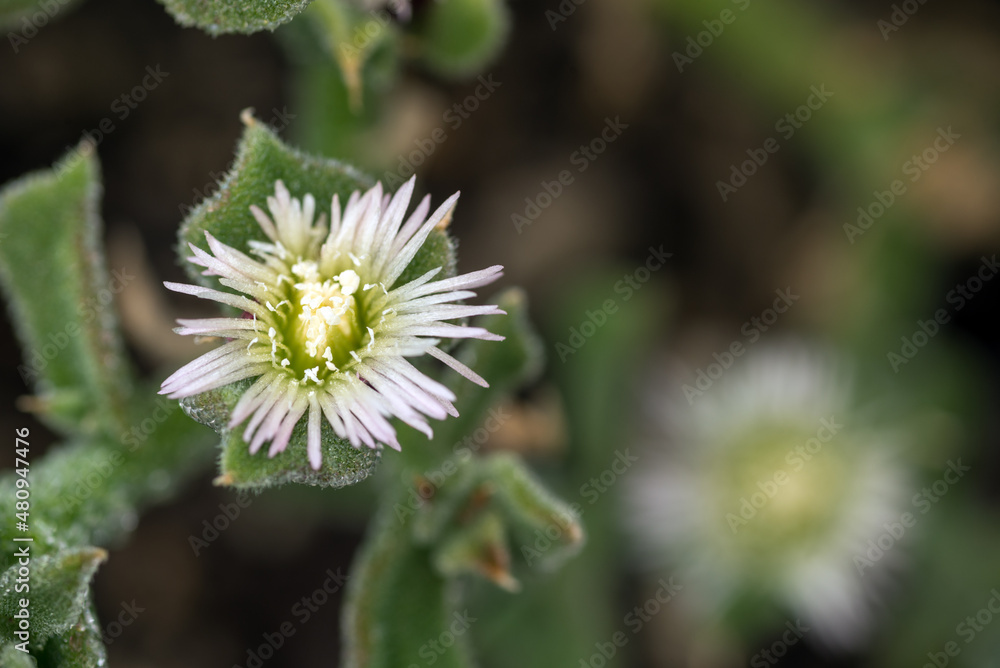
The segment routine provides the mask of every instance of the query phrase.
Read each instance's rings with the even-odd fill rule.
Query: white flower
[[[692,403],[658,398],[658,436],[647,452],[653,462],[639,473],[630,494],[629,522],[645,559],[652,565],[672,564],[690,585],[694,608],[706,619],[722,619],[739,600],[766,600],[805,619],[818,637],[835,646],[856,646],[871,628],[873,584],[887,574],[886,562],[859,569],[869,545],[885,531],[884,523],[898,522],[905,509],[906,476],[894,455],[894,435],[870,425],[852,404],[851,385],[830,360],[799,350],[768,350],[750,355]],[[888,554],[887,562],[900,555]]]
[[[503,339],[481,328],[456,325],[443,321],[502,312],[493,305],[477,306],[455,303],[475,295],[468,289],[485,285],[500,277],[503,267],[497,266],[443,280],[431,280],[443,270],[439,267],[403,285],[394,285],[435,227],[447,225],[459,194],[455,193],[428,218],[429,196],[407,218],[405,214],[415,185],[412,178],[390,199],[379,184],[365,193],[353,192],[342,212],[338,197],[333,198],[329,231],[322,214],[314,221],[316,202],[311,195],[293,199],[281,181],[275,183],[275,196],[267,199],[271,217],[253,205],[251,211],[270,242],[250,242],[254,259],[205,233],[211,254],[191,244],[191,261],[241,295],[193,285],[164,283],[169,289],[226,304],[244,311],[244,317],[180,320],[179,334],[226,337],[229,341],[178,370],[163,382],[161,392],[175,399],[192,396],[247,378],[258,377],[232,409],[230,429],[248,420],[243,436],[253,454],[270,441],[269,457],[285,450],[295,425],[304,417],[308,422],[308,459],[314,468],[321,466],[321,420],[325,418],[338,436],[357,446],[400,448],[390,419],[396,417],[431,437],[426,417],[441,419],[456,414],[453,392],[422,373],[404,358],[431,355],[479,385],[488,386],[482,378],[439,348],[442,338]]]

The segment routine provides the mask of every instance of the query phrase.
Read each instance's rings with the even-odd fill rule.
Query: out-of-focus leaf
[[[487,511],[478,514],[476,518],[452,531],[433,552],[432,560],[435,567],[443,577],[452,578],[471,574],[483,577],[503,588],[515,592],[520,586],[510,573],[510,554],[507,542],[507,534],[504,520],[497,512]]]
[[[485,461],[489,479],[495,487],[497,503],[502,510],[509,527],[514,549],[529,565],[551,570],[579,552],[584,543],[584,534],[579,515],[571,505],[561,500],[551,493],[533,476],[520,459],[509,455],[500,454],[491,457]],[[537,547],[542,537],[541,548]]]
[[[463,668],[472,665],[467,647],[468,639],[466,633],[475,620],[456,608],[454,585],[440,575],[432,564],[429,550],[415,546],[386,503],[370,529],[370,538],[353,566],[343,617],[344,652],[341,664],[347,668],[396,668],[413,664],[424,665],[433,658],[434,665],[446,668]],[[443,634],[450,634],[455,641],[450,647],[444,648],[440,641]]]
[[[6,668],[37,668],[37,664],[34,658],[30,654],[17,650],[14,644],[9,644],[0,649],[0,664]]]
[[[42,29],[68,8],[76,4],[80,0],[53,0],[49,3],[42,3],[37,0],[0,0],[0,27],[7,28],[15,28],[19,30],[8,32],[7,39],[15,54]]]
[[[479,71],[493,60],[503,46],[510,28],[509,11],[504,0],[441,0],[427,7],[423,13],[416,28],[421,40],[421,54],[425,62],[440,74],[459,77],[470,75]]]
[[[306,8],[310,0],[159,0],[180,25],[197,27],[212,35],[228,33],[242,33],[247,34],[265,30],[273,30],[282,24],[289,21]]]
[[[518,587],[510,571],[510,526],[518,533],[552,506],[550,497],[528,481],[529,475],[516,458],[501,456],[482,460],[450,449],[461,440],[457,435],[474,431],[490,407],[538,372],[542,356],[539,340],[527,320],[527,305],[522,292],[510,289],[495,300],[509,315],[478,318],[476,324],[506,337],[504,342],[468,341],[459,351],[457,356],[492,383],[487,390],[454,376],[448,381],[458,394],[456,405],[462,416],[441,423],[431,444],[405,439],[401,457],[393,457],[390,466],[400,474],[382,481],[394,487],[389,489],[356,564],[344,618],[345,665],[354,667],[424,665],[467,666],[469,662],[465,633],[476,618],[454,607],[452,587],[455,579],[466,574],[481,575],[509,591]],[[436,487],[425,503],[418,503],[408,479],[415,483],[426,475]],[[443,657],[434,649],[447,632],[457,640]]]
[[[615,612],[618,590],[617,570],[622,546],[614,488],[596,500],[580,496],[579,486],[608,467],[613,461],[616,449],[629,442],[628,425],[636,404],[630,383],[642,361],[647,359],[653,334],[663,332],[666,294],[651,282],[626,300],[612,291],[627,267],[620,272],[591,270],[586,276],[572,277],[548,313],[549,340],[566,343],[571,327],[579,327],[588,310],[598,309],[605,298],[613,296],[619,309],[573,354],[551,356],[554,375],[563,394],[570,425],[570,449],[567,459],[567,481],[555,490],[573,490],[560,496],[587,529],[588,547],[550,576],[525,581],[524,592],[512,597],[487,586],[476,590],[473,611],[490,611],[475,637],[477,650],[485,665],[497,668],[517,663],[529,666],[576,666],[593,656],[595,643],[621,630],[621,619]],[[562,536],[571,533],[556,519],[548,528],[530,532],[529,540],[512,550],[514,562],[535,565],[537,559],[555,556],[558,564]],[[608,668],[623,664],[623,651],[607,661]]]
[[[350,109],[357,115],[363,110],[364,72],[368,60],[385,45],[393,45],[396,40],[396,28],[391,16],[385,9],[366,12],[342,0],[315,0],[310,11],[327,50],[338,66],[347,89]]]
[[[133,528],[140,508],[167,498],[185,481],[206,468],[214,457],[213,435],[186,417],[175,403],[164,398],[154,398],[153,388],[148,386],[136,394],[129,421],[116,443],[100,438],[82,439],[54,449],[32,468],[30,532],[15,531],[13,512],[0,518],[0,541],[6,542],[15,536],[33,537],[33,549],[49,552],[64,545],[107,545]],[[9,474],[0,479],[0,499],[5,507],[13,508],[15,476]],[[8,566],[8,553],[0,554],[0,566]]]
[[[27,609],[29,615],[31,638],[29,648],[35,651],[40,650],[49,638],[64,633],[77,623],[89,603],[89,583],[97,568],[108,556],[103,549],[92,547],[65,549],[51,555],[32,556],[30,566],[30,593],[19,593],[16,589],[20,565],[14,565],[7,569],[0,578],[0,625],[5,638],[13,638],[18,628],[18,614]],[[29,607],[25,608],[20,605],[21,599],[29,601]]]
[[[106,271],[100,245],[100,219],[98,210],[100,197],[99,169],[90,144],[83,143],[52,169],[25,176],[0,190],[0,275],[13,322],[25,352],[20,374],[42,396],[38,411],[62,430],[93,432],[102,427],[112,428],[123,423],[125,400],[129,393],[129,374],[112,304],[113,294],[121,290],[129,279],[127,269],[110,277]]]
[[[928,654],[937,654],[939,666],[946,662],[953,668],[983,668],[995,666],[1000,655],[1000,636],[993,627],[997,613],[988,609],[1000,607],[1000,586],[996,558],[1000,545],[997,517],[983,514],[969,494],[953,497],[949,494],[907,533],[914,532],[915,542],[900,542],[891,549],[904,551],[908,575],[923,574],[919,586],[906,586],[902,581],[895,583],[901,587],[876,646],[872,665],[896,668],[925,665],[932,661]],[[959,652],[957,656],[947,655],[947,643],[955,643],[951,649]],[[890,568],[887,564],[877,562],[873,568]],[[984,624],[985,619],[993,619],[992,624]],[[897,555],[888,555],[887,562]]]

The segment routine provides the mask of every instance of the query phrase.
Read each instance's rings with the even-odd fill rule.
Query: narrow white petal
[[[164,286],[168,289],[172,291],[218,302],[249,312],[253,312],[259,305],[243,296],[228,293],[200,286],[168,282],[164,282]]]
[[[310,464],[314,470],[318,470],[321,466],[322,461],[321,442],[321,424],[322,410],[315,396],[316,395],[310,395],[309,400],[308,432],[307,445],[307,453]]]
[[[467,366],[448,354],[436,348],[430,348],[427,353],[438,359],[471,381],[485,388],[489,388],[489,384],[480,376],[473,371]]]

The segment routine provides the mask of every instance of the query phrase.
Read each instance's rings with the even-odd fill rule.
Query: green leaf
[[[37,0],[0,0],[0,27],[19,28],[18,32],[12,32],[7,35],[8,41],[11,45],[15,54],[46,25],[53,20],[71,6],[77,4],[78,0],[60,0],[44,5]]]
[[[510,529],[515,548],[530,566],[552,570],[580,551],[586,541],[578,512],[547,490],[526,467],[518,457],[508,454],[497,454],[485,460],[489,479],[495,487],[497,504],[502,510]]]
[[[30,654],[17,650],[13,643],[3,647],[0,651],[0,664],[6,668],[38,668],[35,660]]]
[[[7,543],[14,537],[31,537],[33,554],[51,553],[67,545],[107,545],[119,539],[135,525],[137,511],[145,506],[165,500],[175,493],[181,484],[208,467],[214,458],[214,436],[184,415],[175,402],[154,395],[152,387],[147,386],[136,394],[128,429],[119,435],[120,441],[112,443],[105,438],[87,437],[52,449],[31,469],[31,501],[30,532],[17,531],[13,511],[0,517],[0,542]],[[8,470],[0,479],[0,507],[13,508],[16,476]],[[4,552],[0,554],[0,570],[12,564],[12,553]]]
[[[91,431],[123,424],[125,398],[130,392],[129,373],[111,299],[130,279],[126,268],[110,277],[106,271],[100,244],[101,224],[98,211],[100,196],[99,169],[90,144],[83,143],[51,170],[34,173],[7,185],[0,192],[0,278],[25,356],[18,372],[42,396],[38,410],[57,427],[65,431]]]
[[[397,30],[391,16],[385,9],[367,12],[343,0],[315,0],[309,12],[330,56],[337,64],[348,92],[349,106],[354,115],[363,112],[364,72],[368,60],[380,51],[395,52]]]
[[[471,665],[466,632],[473,621],[457,609],[454,585],[442,577],[432,563],[429,550],[412,545],[408,531],[401,530],[395,516],[388,510],[392,504],[385,504],[373,524],[369,538],[352,567],[343,617],[344,651],[342,665],[346,668],[397,668],[414,664],[423,665],[433,656],[433,664],[442,668],[463,668]],[[450,634],[456,642],[445,649],[440,642],[442,634]]]
[[[903,554],[887,554],[885,562],[895,559],[906,564],[905,581],[894,582],[895,588],[882,625],[875,639],[871,664],[886,668],[903,668],[930,664],[928,653],[943,653],[947,644],[956,642],[962,651],[950,666],[968,668],[996,666],[1000,651],[1000,636],[990,624],[982,625],[983,609],[995,608],[1000,600],[1000,584],[997,577],[996,555],[1000,549],[1000,517],[984,509],[977,495],[953,491],[926,515],[918,515],[918,522],[892,550]],[[896,574],[891,563],[877,562],[872,568],[882,572],[866,570],[865,576]],[[978,616],[978,631],[970,638],[976,624],[969,623]],[[992,625],[998,622],[994,612]]]
[[[559,488],[571,491],[567,498],[586,524],[588,539],[587,548],[549,577],[528,582],[523,593],[513,598],[486,587],[477,590],[473,610],[491,610],[476,635],[477,649],[487,666],[500,668],[519,661],[527,667],[574,666],[594,653],[594,640],[608,638],[621,628],[622,617],[616,613],[621,584],[617,575],[621,558],[620,512],[614,495],[628,482],[622,481],[595,503],[579,494],[580,485],[601,472],[613,461],[615,449],[632,436],[628,432],[636,402],[629,391],[631,380],[648,359],[652,341],[665,330],[672,300],[651,281],[628,301],[618,300],[618,311],[573,354],[553,354],[552,371],[564,398],[571,431],[571,445],[564,465],[567,470]],[[567,342],[571,327],[578,327],[588,310],[597,309],[629,266],[605,270],[590,268],[585,275],[571,276],[546,313],[550,319],[548,341]],[[560,532],[553,541],[534,532],[515,549],[515,561],[559,560],[562,531],[558,520],[552,528]],[[623,651],[607,661],[608,668],[629,663]]]
[[[401,517],[412,514],[412,535],[416,543],[426,545],[454,540],[445,536],[457,526],[464,537],[459,542],[467,549],[466,557],[475,556],[471,547],[475,540],[483,539],[482,549],[498,550],[500,543],[499,535],[487,527],[471,530],[467,526],[477,524],[485,516],[493,516],[502,521],[503,535],[509,534],[514,550],[522,557],[518,561],[532,567],[551,570],[579,552],[584,543],[584,532],[577,510],[550,493],[517,456],[509,453],[499,453],[483,458],[476,458],[459,466],[459,470],[446,478],[413,514],[396,507],[397,516]]]
[[[507,529],[503,518],[496,512],[488,511],[481,513],[470,522],[458,527],[447,536],[435,550],[433,554],[433,563],[441,575],[448,578],[456,578],[463,575],[475,575],[480,576],[509,591],[517,591],[521,586],[510,574],[510,555],[507,543]]]
[[[504,44],[510,28],[509,11],[504,0],[441,0],[427,7],[417,27],[417,32],[421,39],[421,54],[425,62],[440,74],[460,77],[479,72],[495,58]]]
[[[83,612],[77,622],[64,633],[49,640],[39,657],[39,661],[42,666],[57,666],[61,668],[104,668],[107,664],[107,657],[101,630],[91,603]]]
[[[273,30],[280,25],[289,21],[306,8],[310,0],[159,0],[179,24],[188,27],[197,27],[214,36],[227,33],[239,33],[248,34],[264,30]]]
[[[52,555],[32,556],[30,566],[30,594],[16,592],[20,566],[16,565],[7,569],[0,578],[0,627],[5,638],[12,638],[18,627],[17,615],[26,609],[29,615],[31,640],[29,647],[33,650],[41,649],[49,638],[67,631],[78,622],[89,603],[89,583],[97,568],[107,558],[107,552],[94,546],[62,550]],[[20,605],[21,599],[29,601],[27,609]]]

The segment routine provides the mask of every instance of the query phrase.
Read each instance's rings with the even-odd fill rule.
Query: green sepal
[[[33,173],[6,185],[0,192],[0,277],[14,326],[25,354],[18,373],[40,395],[31,405],[47,422],[62,432],[91,433],[123,423],[125,399],[130,393],[130,376],[111,298],[130,280],[126,267],[113,278],[107,273],[100,244],[101,228],[99,209],[101,190],[99,171],[92,144],[84,142],[65,156],[53,169]]]
[[[441,0],[428,6],[419,19],[416,30],[420,39],[421,55],[426,64],[440,74],[447,76],[462,77],[479,72],[495,58],[503,46],[509,33],[511,20],[505,0]]]
[[[354,484],[366,478],[377,468],[382,451],[364,446],[355,448],[348,441],[338,438],[331,428],[324,422],[322,426],[322,462],[319,470],[314,470],[309,463],[306,450],[307,432],[306,420],[302,420],[295,426],[287,449],[273,458],[268,458],[265,445],[256,455],[250,455],[247,444],[243,441],[241,428],[223,435],[223,450],[220,466],[222,474],[218,482],[242,488],[263,488],[291,483],[296,483],[314,486],[336,488]]]
[[[197,27],[214,36],[219,34],[234,33],[248,34],[264,30],[273,30],[280,25],[289,21],[306,8],[311,0],[159,0],[179,24],[188,27]]]
[[[337,488],[357,483],[369,476],[377,467],[382,452],[364,446],[356,448],[336,435],[324,419],[321,423],[322,461],[320,469],[314,470],[308,461],[307,446],[307,422],[303,418],[294,428],[286,450],[272,458],[268,457],[266,444],[254,455],[250,454],[248,444],[242,439],[243,427],[228,428],[228,417],[236,403],[253,381],[246,380],[182,400],[181,405],[190,417],[213,428],[221,436],[220,475],[215,482],[220,485],[259,489],[291,483],[333,488]]]
[[[282,180],[293,197],[302,198],[308,193],[316,197],[317,214],[325,212],[328,220],[332,196],[338,194],[342,206],[354,190],[366,190],[373,185],[372,180],[353,168],[335,160],[308,155],[286,145],[263,123],[254,118],[250,110],[245,110],[241,116],[245,129],[238,145],[235,161],[214,194],[201,202],[189,213],[179,229],[179,256],[186,259],[192,255],[188,243],[209,251],[205,233],[210,233],[220,241],[246,254],[250,254],[250,241],[269,241],[250,211],[250,206],[255,205],[267,212],[267,198],[274,195],[275,181]],[[186,261],[182,264],[196,283],[222,290],[217,278],[202,275],[200,268]]]
[[[244,253],[250,254],[250,241],[269,241],[250,211],[250,205],[256,205],[267,212],[266,199],[274,194],[275,181],[281,179],[293,197],[301,198],[311,193],[317,201],[317,214],[325,213],[328,221],[332,197],[337,194],[343,207],[353,191],[364,191],[374,185],[373,180],[352,167],[335,160],[309,155],[287,146],[266,126],[246,111],[241,118],[247,127],[240,141],[234,163],[220,184],[219,190],[192,210],[181,226],[179,255],[184,258],[190,257],[189,242],[208,252],[205,233],[209,232],[220,241]],[[444,229],[434,230],[395,285],[400,285],[434,267],[445,267],[438,278],[446,278],[455,274],[455,246]],[[219,284],[217,278],[202,275],[200,268],[184,261],[185,268],[194,282],[213,288],[228,290]]]
[[[4,638],[13,638],[18,626],[18,619],[14,616],[23,609],[19,602],[23,599],[28,601],[31,639],[29,649],[40,650],[49,638],[64,633],[79,621],[80,617],[89,604],[89,584],[97,568],[107,557],[107,552],[97,547],[66,548],[53,554],[30,556],[30,592],[17,592],[20,565],[15,564],[9,567],[0,577],[0,625]]]
[[[67,631],[49,640],[39,655],[39,661],[42,666],[57,666],[61,668],[103,668],[107,666],[107,655],[101,629],[91,603],[85,607],[80,617]]]

